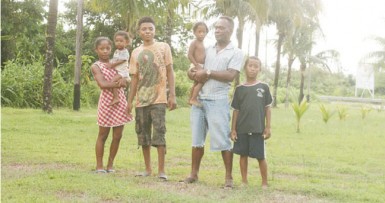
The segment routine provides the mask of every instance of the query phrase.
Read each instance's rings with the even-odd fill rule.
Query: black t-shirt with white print
[[[239,111],[238,115],[237,124],[237,133],[241,134],[244,133],[263,133],[265,126],[265,107],[271,105],[272,101],[272,97],[270,92],[269,87],[266,83],[258,82],[251,85],[240,85],[236,88],[231,106],[234,109]]]

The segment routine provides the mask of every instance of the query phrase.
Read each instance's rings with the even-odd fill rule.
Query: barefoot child
[[[194,24],[193,28],[193,32],[196,38],[190,45],[188,53],[188,57],[191,63],[192,63],[190,68],[194,68],[197,70],[203,69],[203,65],[205,60],[205,48],[203,42],[206,35],[207,35],[208,29],[207,25],[203,22],[198,22]],[[202,88],[203,84],[204,83],[194,83],[193,87],[192,88],[190,98],[188,103],[191,105],[200,106],[202,106],[201,105],[197,98],[200,90]]]
[[[265,159],[265,145],[264,140],[268,139],[271,135],[270,129],[271,113],[270,106],[272,102],[272,99],[268,85],[258,80],[257,77],[261,70],[261,62],[257,57],[251,56],[246,62],[244,67],[247,79],[245,83],[236,87],[233,100],[231,105],[233,109],[233,113],[231,131],[231,138],[234,142],[233,153],[240,155],[240,169],[243,183],[248,184],[247,176],[248,162],[248,157],[255,158],[258,160],[262,179],[262,187],[265,188],[268,186],[267,179],[267,163]]]
[[[117,82],[112,80],[117,73],[114,69],[108,68],[109,63],[112,43],[110,39],[106,37],[98,37],[95,42],[95,51],[98,56],[98,61],[91,66],[92,73],[97,83],[101,90],[98,106],[98,116],[97,123],[99,127],[98,135],[95,147],[96,157],[96,172],[99,173],[114,172],[113,163],[118,150],[120,141],[123,133],[124,124],[125,124],[133,119],[126,113],[127,104],[125,95],[123,89],[127,85],[127,81],[123,79]],[[106,139],[107,139],[111,128],[113,129],[112,141],[110,147],[110,152],[106,169],[104,169],[103,162],[104,147]],[[118,104],[113,106],[109,105],[109,103],[113,96],[110,90],[112,88],[116,88],[120,99]]]
[[[118,73],[113,79],[115,82],[122,78],[125,78],[129,83],[130,79],[128,71],[128,65],[129,53],[127,49],[126,48],[129,44],[130,43],[130,39],[128,33],[124,31],[119,31],[115,33],[114,38],[114,42],[116,50],[115,51],[113,57],[111,61],[111,68],[117,69]],[[113,99],[110,105],[113,105],[119,103],[118,93],[118,89],[117,88],[113,88],[112,90],[113,94]]]

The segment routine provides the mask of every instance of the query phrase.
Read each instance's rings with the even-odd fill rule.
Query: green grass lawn
[[[3,108],[1,115],[1,147],[2,151],[1,198],[2,202],[180,202],[357,202],[385,202],[385,112],[373,110],[362,120],[360,107],[347,106],[349,115],[345,121],[340,121],[336,114],[326,125],[322,120],[321,113],[317,104],[312,104],[302,119],[301,133],[296,133],[296,123],[291,109],[280,108],[272,110],[272,138],[267,141],[267,158],[269,169],[269,189],[262,191],[260,187],[260,178],[257,160],[249,160],[249,187],[241,186],[238,158],[235,154],[233,172],[235,187],[232,191],[220,188],[224,182],[224,168],[220,153],[212,152],[207,148],[201,166],[199,183],[187,185],[177,182],[190,174],[191,132],[189,126],[189,108],[181,108],[167,114],[167,143],[166,168],[169,178],[168,182],[160,182],[156,176],[141,178],[133,176],[144,169],[141,151],[138,147],[133,123],[126,125],[115,164],[116,174],[94,174],[95,158],[94,149],[98,128],[96,124],[96,109],[83,109],[79,112],[63,109],[55,109],[52,115],[45,114],[40,110]],[[152,150],[153,171],[156,172],[156,150]],[[335,108],[335,105],[325,105],[329,108]],[[109,138],[106,147],[108,153]]]

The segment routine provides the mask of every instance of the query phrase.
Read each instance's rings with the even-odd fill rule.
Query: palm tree
[[[255,23],[256,28],[255,43],[255,53],[254,55],[258,57],[259,53],[259,49],[260,35],[261,27],[268,22],[268,16],[270,8],[270,4],[271,4],[270,0],[253,0],[255,1],[250,1],[249,3],[251,7],[252,11],[251,21]]]
[[[113,0],[109,1],[99,0],[89,0],[86,5],[93,11],[103,13],[109,16],[116,16],[124,20],[126,26],[125,30],[131,33],[136,33],[136,26],[137,20],[141,17],[153,12],[144,5],[149,5],[151,1],[147,0],[138,1],[134,0]]]
[[[114,0],[110,1],[96,0],[90,0],[89,3],[90,8],[94,11],[101,12],[105,13],[106,15],[113,16],[124,19],[126,26],[125,30],[130,32],[133,37],[136,32],[136,28],[137,20],[144,16],[150,16],[154,18],[155,22],[159,25],[164,25],[161,27],[165,29],[160,30],[164,35],[164,39],[170,46],[172,48],[171,40],[176,24],[176,22],[180,22],[181,17],[180,16],[188,6],[189,0],[145,0],[141,1],[129,0]]]
[[[52,79],[53,65],[54,53],[55,39],[57,19],[58,9],[58,0],[50,0],[49,6],[48,21],[47,26],[46,43],[47,43],[45,63],[44,79],[43,96],[43,111],[47,112],[48,113],[52,113],[52,107],[51,103],[52,97]]]
[[[292,65],[296,58],[298,58],[301,64],[300,68],[301,70],[301,80],[299,102],[302,101],[303,95],[304,76],[304,72],[306,69],[306,63],[310,57],[314,42],[312,37],[316,31],[321,31],[319,24],[318,16],[321,11],[321,4],[319,0],[301,0],[300,4],[302,12],[302,17],[301,19],[302,23],[294,27],[294,32],[288,34],[292,35],[287,35],[287,39],[284,44],[284,53],[288,53],[288,73],[286,83],[286,90],[285,105],[287,108],[289,101],[289,91],[291,76],[291,71]]]
[[[302,17],[302,13],[301,0],[271,0],[271,11],[269,14],[269,21],[276,25],[277,33],[278,37],[277,44],[277,54],[275,72],[274,80],[273,101],[273,107],[277,107],[277,91],[279,78],[280,68],[281,49],[285,38],[292,35],[294,28],[301,24]]]
[[[377,69],[381,68],[379,67],[385,68],[385,37],[376,36],[371,38],[374,41],[378,44],[380,48],[377,50],[369,53],[362,59],[365,60],[370,60]]]
[[[301,64],[300,68],[301,72],[301,76],[300,91],[303,92],[304,79],[304,75],[306,68],[306,61],[312,48],[314,42],[312,40],[311,36],[314,31],[314,26],[311,24],[305,24],[296,28],[293,35],[290,36],[286,41],[284,45],[284,53],[288,53],[288,71],[286,83],[285,107],[288,107],[289,99],[289,93],[291,78],[291,73],[292,65],[297,58]],[[301,95],[299,101],[303,101]]]
[[[321,65],[321,67],[325,69],[330,73],[332,72],[330,67],[329,66],[328,62],[330,61],[334,61],[338,63],[339,63],[340,58],[339,60],[340,55],[338,51],[334,50],[326,50],[318,53],[314,55],[310,55],[310,51],[308,56],[306,57],[300,57],[301,65],[300,64],[301,73],[300,92],[298,100],[299,103],[303,98],[304,96],[304,82],[305,78],[304,77],[306,69],[307,64],[311,65],[312,64],[316,64]],[[307,100],[309,103],[310,99],[310,91],[311,75],[309,70],[308,79],[309,83],[308,84],[308,91]]]

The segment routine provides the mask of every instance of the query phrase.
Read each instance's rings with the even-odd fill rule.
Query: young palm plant
[[[370,107],[362,106],[361,107],[361,113],[362,119],[365,119],[367,115],[372,109]]]
[[[296,117],[297,123],[297,133],[300,133],[300,123],[301,119],[304,114],[308,109],[310,106],[306,100],[307,99],[303,99],[299,104],[296,102],[292,103],[292,107]]]
[[[338,115],[340,120],[346,120],[347,116],[348,116],[347,109],[345,106],[338,106],[337,109]]]
[[[320,106],[320,110],[322,114],[323,121],[324,121],[326,125],[327,123],[331,117],[335,114],[335,111],[329,110],[331,109],[327,109],[324,104],[321,104]]]

